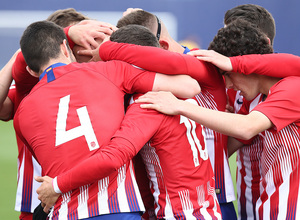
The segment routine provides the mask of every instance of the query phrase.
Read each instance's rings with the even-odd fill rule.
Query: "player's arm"
[[[228,158],[233,154],[239,149],[242,147],[243,147],[243,143],[238,140],[237,139],[232,137],[228,137],[227,145],[228,157]]]
[[[282,78],[282,77],[293,76],[300,76],[300,57],[290,54],[265,54],[261,55],[246,55],[235,57],[231,57],[230,60],[232,64],[233,68],[233,72],[237,72],[247,74],[255,73],[265,75]]]
[[[214,67],[209,64],[205,62],[200,62],[193,57],[188,55],[172,52],[160,48],[147,46],[143,46],[107,41],[101,45],[99,52],[101,59],[105,61],[110,60],[121,60],[135,65],[147,70],[167,74],[185,74],[189,75],[194,78],[199,82],[204,83],[211,77],[207,77],[214,71],[216,71]]]
[[[51,207],[58,197],[60,192],[66,192],[84,185],[92,183],[109,175],[114,172],[120,167],[134,157],[147,141],[148,142],[157,130],[162,120],[165,116],[154,111],[148,111],[142,109],[136,104],[130,106],[121,125],[120,129],[116,132],[108,145],[102,147],[91,157],[77,164],[70,170],[56,177],[53,182],[56,192],[53,190],[52,179],[48,177],[43,177],[35,178],[39,181],[45,181],[38,190],[39,198],[43,203],[47,204],[45,212]],[[152,125],[148,125],[150,121]]]
[[[241,73],[245,74],[249,74],[253,73],[275,77],[279,77],[280,78],[290,76],[300,76],[300,57],[290,54],[253,54],[231,57],[227,57],[220,54],[212,50],[197,50],[189,53],[194,56],[195,56],[200,60],[210,62],[215,65],[219,68],[225,71],[229,71]]]
[[[169,75],[146,71],[146,70],[135,67],[124,62],[116,61],[107,62],[107,65],[113,65],[118,68],[117,71],[120,74],[111,74],[107,77],[114,77],[113,81],[115,82],[118,81],[122,83],[122,87],[124,87],[124,91],[128,94],[139,93],[145,93],[149,91],[170,91],[174,93],[177,97],[184,98],[191,98],[200,93],[200,86],[196,80],[187,75]]]
[[[156,72],[152,90],[153,91],[169,91],[171,92],[177,97],[185,99],[186,98],[193,98],[193,97],[201,92],[201,89],[199,83],[194,79],[187,75],[169,75],[157,73]]]
[[[11,57],[11,58],[1,70],[0,73],[0,119],[2,120],[6,120],[10,119],[13,113],[13,103],[9,97],[8,96],[9,89],[11,85],[13,79],[12,74],[12,68],[19,50]]]
[[[243,115],[224,112],[208,109],[177,99],[172,93],[168,92],[149,92],[139,98],[136,102],[139,103],[148,103],[146,104],[141,104],[142,108],[154,109],[161,112],[165,114],[178,115],[178,114],[183,115],[197,122],[202,125],[211,129],[229,136],[235,137],[243,140],[247,140],[253,137],[259,133],[271,127],[272,127],[272,122],[263,114],[261,112],[255,111],[250,112],[248,115]]]

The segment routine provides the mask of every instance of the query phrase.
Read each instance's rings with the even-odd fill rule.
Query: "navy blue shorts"
[[[142,213],[140,212],[127,212],[125,213],[118,213],[102,215],[97,216],[89,218],[85,218],[87,219],[96,220],[113,220],[141,220],[141,217]]]
[[[225,220],[237,220],[237,217],[236,212],[234,207],[233,202],[228,202],[230,203],[220,203],[220,206],[222,215],[222,219]]]

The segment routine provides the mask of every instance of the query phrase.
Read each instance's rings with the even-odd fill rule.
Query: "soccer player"
[[[261,168],[260,161],[263,147],[262,144],[263,139],[261,135],[257,135],[254,139],[243,144],[239,141],[233,140],[229,136],[229,140],[234,141],[228,143],[228,152],[229,158],[234,152],[236,147],[242,147],[237,152],[237,168],[236,183],[238,207],[238,219],[256,219],[255,214],[255,206],[260,194],[259,185],[261,178]],[[273,44],[276,30],[274,18],[268,10],[261,6],[253,4],[242,4],[244,5],[239,5],[227,11],[224,16],[224,22],[225,26],[238,19],[243,19],[257,26],[269,38],[271,46]],[[263,95],[259,94],[257,97],[250,101],[248,101],[241,96],[239,92],[229,88],[227,91],[229,106],[233,109],[232,112],[243,114],[248,114],[262,99]],[[249,52],[245,51],[236,53],[230,49],[227,53],[221,53],[226,56],[233,56],[241,54],[246,54]],[[217,46],[214,48],[210,48],[216,50]]]
[[[101,151],[77,166],[69,172],[61,175],[54,179],[54,185],[61,186],[64,191],[92,182],[107,175],[106,171],[119,166],[129,159],[136,155],[140,151],[147,169],[148,175],[151,181],[151,190],[155,199],[155,210],[157,219],[208,219],[212,218],[221,219],[221,215],[219,205],[216,197],[214,185],[214,174],[209,160],[202,126],[181,116],[172,117],[152,111],[143,110],[137,104],[133,103],[129,107],[126,112],[125,117],[120,128],[115,134],[107,147],[103,147]],[[127,25],[114,32],[111,36],[111,40],[149,46],[159,46],[157,39],[147,28],[139,25]],[[102,154],[108,150],[110,153],[110,158],[105,158]],[[83,178],[86,170],[90,170],[89,175]],[[198,103],[193,99],[188,99],[189,102]],[[134,99],[140,95],[136,94],[132,98]]]
[[[67,8],[65,9],[61,9],[57,10],[50,15],[48,17],[46,20],[51,21],[64,28],[70,26],[70,25],[74,25],[84,20],[88,20],[91,18],[89,18],[83,14],[77,11],[73,8]]]
[[[4,79],[0,93],[1,98],[0,102],[1,106],[0,111],[0,119],[5,121],[12,120],[14,116],[14,114],[23,98],[29,93],[31,89],[38,81],[37,77],[33,77],[24,69],[27,65],[24,60],[22,54],[18,51],[14,56],[19,66],[14,65],[11,59],[5,68],[3,68],[6,72],[10,79],[6,78],[5,75],[1,74],[0,80]],[[15,210],[21,212],[19,218],[22,219],[32,219],[32,213],[35,207],[39,204],[39,200],[37,198],[36,189],[41,185],[32,179],[36,175],[41,175],[41,170],[40,166],[35,159],[17,136],[18,154],[18,170],[17,189],[15,206]],[[65,25],[74,24],[74,18],[75,16],[77,21],[87,18],[73,9],[64,9],[62,10],[56,11],[48,17],[49,20],[55,22],[62,22],[60,19],[63,19],[63,23]],[[9,88],[12,82],[12,77],[14,80],[14,84]],[[71,14],[73,16],[67,16]],[[58,15],[60,16],[53,16]]]
[[[21,49],[31,74],[38,75],[40,80],[30,93],[22,102],[15,115],[14,126],[17,134],[31,151],[42,167],[43,174],[55,176],[71,168],[75,164],[101,150],[101,146],[106,144],[119,126],[124,115],[123,97],[125,93],[144,92],[160,86],[155,77],[155,73],[142,70],[122,62],[98,62],[82,64],[74,63],[74,57],[67,43],[67,39],[62,29],[51,22],[42,21],[31,24],[25,31],[21,39]],[[64,218],[68,216],[77,219],[109,214],[114,214],[114,219],[123,219],[127,216],[140,219],[140,213],[144,208],[134,178],[131,161],[127,161],[122,167],[114,169],[110,176],[62,195],[51,213],[49,218]],[[197,86],[195,81],[191,79],[193,85]]]
[[[228,161],[227,150],[227,137],[208,128],[205,128],[206,135],[210,160],[212,164],[215,175],[216,185],[216,191],[223,215],[224,220],[228,219],[231,220],[236,219],[236,213],[232,201],[236,200]],[[158,37],[161,48],[174,52],[187,54],[190,50],[188,48],[181,45],[172,38],[168,32],[167,28],[163,22],[153,14],[140,9],[130,9],[129,12],[118,21],[117,27],[121,27],[130,24],[137,24],[145,26],[151,30]],[[201,74],[200,67],[196,77],[201,87],[202,91],[197,97],[197,101],[199,105],[222,111],[225,111],[226,102],[225,85],[222,85],[220,76],[217,74]],[[120,59],[129,62],[146,69],[165,73],[162,68],[167,68],[169,64],[164,62],[169,62],[163,57],[149,60],[143,55],[144,51],[140,51],[139,55],[135,52],[129,51],[122,47],[122,50],[115,50],[120,53],[113,54],[113,48],[109,49],[112,51],[105,58],[103,55],[103,59]],[[149,56],[154,58],[158,55],[156,54],[149,53]],[[137,62],[134,58],[138,59],[142,62]],[[175,61],[172,65],[177,65]],[[180,68],[178,63],[176,68]],[[215,70],[208,70],[211,71],[215,73]],[[202,65],[198,63],[197,65]]]
[[[150,104],[141,105],[142,108],[148,108],[155,109],[168,114],[181,114],[222,133],[241,139],[249,139],[263,132],[263,149],[261,161],[262,171],[262,180],[260,184],[261,193],[256,205],[256,215],[257,219],[298,219],[299,217],[299,160],[299,140],[300,136],[299,131],[299,89],[300,77],[291,76],[282,79],[263,75],[259,75],[256,73],[264,73],[271,68],[280,71],[297,72],[297,69],[291,68],[284,65],[276,59],[267,59],[268,63],[265,63],[262,54],[257,60],[257,55],[252,58],[251,55],[231,57],[227,58],[213,51],[198,51],[199,59],[212,62],[224,71],[225,80],[228,88],[233,88],[240,91],[244,98],[248,100],[252,100],[261,92],[264,96],[263,102],[259,104],[247,115],[236,114],[214,111],[193,105],[174,98],[171,94],[157,94],[149,93],[139,99],[138,102],[149,102]],[[260,33],[263,39],[255,46],[262,47],[267,47],[265,49],[273,51],[264,34]],[[219,38],[214,39],[215,43],[219,40],[219,47],[222,43],[224,47],[230,47],[227,42],[222,41],[222,36]],[[245,33],[253,34],[256,29],[250,28]],[[277,54],[270,54],[271,58]],[[235,46],[239,46],[230,41]],[[233,33],[236,34],[238,29]],[[298,62],[299,67],[299,57]]]

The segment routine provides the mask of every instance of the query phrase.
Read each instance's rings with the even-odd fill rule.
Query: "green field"
[[[0,220],[14,220],[18,219],[19,212],[14,211],[15,197],[16,190],[17,184],[17,147],[12,122],[4,122],[0,121],[0,141],[1,145],[0,162]],[[234,181],[236,173],[235,171],[236,167],[235,159],[235,155],[230,158],[230,162],[232,177]]]
[[[14,211],[15,200],[17,183],[17,147],[16,143],[15,134],[13,128],[12,122],[4,122],[0,121],[0,143],[1,148],[0,159],[0,220],[14,220],[18,219],[19,212]]]

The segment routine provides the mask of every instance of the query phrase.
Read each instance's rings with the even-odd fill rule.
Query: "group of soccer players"
[[[20,203],[21,219],[32,219],[32,212],[38,205],[36,190],[46,213],[54,205],[49,214],[49,219],[142,219],[237,219],[233,205],[234,195],[227,157],[237,150],[238,173],[237,178],[238,204],[238,218],[243,219],[298,219],[297,207],[299,184],[298,169],[299,149],[297,80],[297,72],[299,57],[273,53],[272,45],[275,35],[275,23],[271,14],[265,9],[256,5],[249,4],[238,6],[226,12],[224,19],[225,27],[220,29],[207,50],[191,50],[180,45],[170,37],[163,22],[155,15],[139,9],[131,9],[118,21],[117,28],[104,22],[88,21],[62,29],[48,21],[35,22],[26,29],[21,39],[22,53],[18,51],[2,70],[1,78],[7,87],[2,90],[3,106],[0,112],[2,120],[14,119],[19,149],[19,164],[18,189],[24,196]],[[5,93],[13,78],[16,85]],[[86,61],[106,61],[100,62],[75,63],[82,58]],[[111,41],[98,45],[108,35]],[[42,176],[35,179],[43,184],[39,187],[32,176]],[[148,179],[141,171],[145,165]],[[73,53],[77,48],[86,50]],[[124,105],[128,105],[124,116]],[[250,55],[246,54],[270,54],[266,55]],[[140,155],[144,164],[140,164]]]

